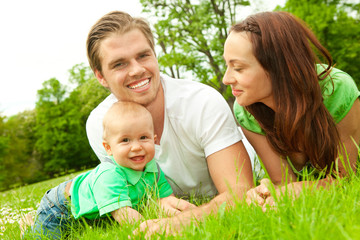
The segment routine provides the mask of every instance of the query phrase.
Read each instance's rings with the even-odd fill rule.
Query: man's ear
[[[108,84],[107,82],[99,70],[96,69],[95,72],[94,71],[96,77],[100,84],[106,88],[108,88]]]
[[[112,154],[111,147],[110,146],[107,142],[103,141],[103,145],[108,155],[111,156]]]

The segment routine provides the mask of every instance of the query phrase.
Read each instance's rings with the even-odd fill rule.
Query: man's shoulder
[[[198,121],[202,122],[203,118],[212,119],[215,121],[216,117],[220,115],[225,116],[231,116],[231,109],[224,98],[216,89],[201,83],[189,80],[175,79],[169,77],[163,78],[164,86],[165,103],[166,113],[170,120],[175,120],[183,125],[193,125]]]
[[[165,75],[161,75],[164,87],[165,95],[165,101],[170,105],[174,104],[178,105],[179,101],[183,105],[189,104],[194,107],[200,107],[204,104],[210,103],[210,104],[216,101],[224,102],[225,101],[221,94],[215,89],[209,86],[199,82],[193,80],[187,79],[180,79],[172,78]]]
[[[116,97],[115,97],[112,93],[108,95],[102,102],[98,104],[98,106],[93,109],[90,114],[94,114],[106,111],[111,107],[111,105],[117,101]]]
[[[216,91],[215,89],[207,85],[197,81],[187,78],[180,79],[174,78],[171,77],[163,74],[161,74],[161,79],[162,79],[165,86],[166,90],[175,91],[179,91],[179,89],[188,89],[188,91],[196,91],[200,89],[200,90],[209,91]]]
[[[91,111],[88,118],[86,123],[87,127],[94,125],[94,124],[97,125],[102,122],[102,120],[104,116],[113,103],[117,101],[116,97],[112,94],[111,94],[103,100],[100,104]]]

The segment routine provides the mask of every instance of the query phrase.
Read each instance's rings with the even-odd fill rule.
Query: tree
[[[89,67],[84,66],[84,64],[76,64],[73,68],[69,70],[70,75],[69,82],[77,84],[77,86],[70,95],[70,98],[78,98],[75,100],[80,107],[81,105],[80,111],[83,118],[83,124],[85,124],[88,116],[93,109],[104,99],[111,93],[100,84],[95,77],[92,71]]]
[[[99,84],[89,68],[81,64],[77,64],[70,71],[70,81],[76,85],[72,91],[68,93],[65,86],[60,83],[57,79],[51,79],[43,83],[43,89],[38,91],[38,102],[36,103],[37,121],[36,135],[38,138],[36,144],[36,148],[40,156],[41,162],[43,165],[43,170],[47,175],[52,176],[58,173],[65,172],[71,169],[79,170],[79,169],[96,165],[99,161],[93,152],[88,142],[85,129],[86,120],[91,111],[110,93]]]
[[[331,53],[337,68],[339,68],[348,73],[353,77],[356,82],[358,87],[360,87],[360,64],[358,64],[360,56],[360,3],[356,4],[345,0],[304,0],[300,1],[296,0],[287,0],[285,7],[277,9],[292,13],[306,22],[321,42],[329,51]]]
[[[228,33],[229,28],[236,20],[238,7],[249,5],[249,1],[243,0],[202,0],[194,1],[188,0],[184,1],[176,0],[141,0],[145,12],[155,12],[156,19],[154,34],[162,51],[160,53],[158,57],[161,71],[165,72],[172,77],[180,78],[191,75],[200,82],[210,85],[219,91],[228,101],[232,105],[234,99],[229,88],[222,84],[222,78],[224,73],[223,46]]]
[[[40,161],[42,164],[44,171],[51,176],[55,173],[67,168],[65,156],[63,153],[66,152],[64,142],[67,137],[68,127],[68,122],[62,117],[66,113],[62,103],[66,95],[66,88],[57,79],[53,78],[43,83],[43,88],[38,91],[38,100],[36,103],[37,120],[36,129],[36,134],[37,138],[36,145],[36,149],[40,156]]]
[[[30,182],[33,179],[37,179],[36,173],[39,169],[39,165],[34,157],[33,152],[35,141],[34,133],[35,121],[35,111],[25,111],[12,116],[3,123],[0,138],[0,189],[6,189],[10,187]]]
[[[0,190],[5,190],[17,186],[29,183],[40,181],[58,174],[66,173],[69,170],[79,170],[97,165],[99,161],[89,145],[86,134],[85,127],[86,121],[90,113],[110,92],[100,85],[92,73],[89,67],[85,67],[84,64],[78,64],[69,70],[70,76],[69,81],[73,84],[71,92],[70,87],[62,84],[55,78],[51,78],[43,83],[43,88],[38,91],[36,106],[35,110],[22,112],[8,118],[6,118],[0,115]]]
[[[100,162],[89,145],[85,129],[86,121],[91,111],[105,98],[109,95],[109,91],[100,84],[94,76],[90,68],[86,67],[82,64],[77,64],[70,71],[70,82],[79,84],[70,94],[66,102],[67,109],[65,117],[73,122],[73,127],[77,129],[73,131],[77,133],[73,140],[71,147],[73,152],[76,153],[76,161],[71,161],[70,168],[78,169],[95,165]]]

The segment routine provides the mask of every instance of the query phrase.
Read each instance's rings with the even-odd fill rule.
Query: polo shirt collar
[[[145,167],[144,171],[137,171],[130,168],[124,167],[120,165],[114,160],[113,156],[110,156],[110,159],[114,162],[116,166],[122,170],[125,174],[127,179],[130,184],[134,185],[137,183],[138,183],[142,176],[148,173],[154,172],[154,173],[158,172],[158,168],[157,168],[155,159],[153,159],[148,163],[145,166]]]

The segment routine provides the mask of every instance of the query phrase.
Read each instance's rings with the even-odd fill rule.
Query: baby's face
[[[153,159],[155,152],[155,141],[153,125],[151,117],[147,115],[140,115],[129,119],[117,120],[115,124],[114,121],[109,132],[108,143],[111,149],[111,153],[118,164],[124,167],[130,168],[137,171],[144,171],[145,165]]]

